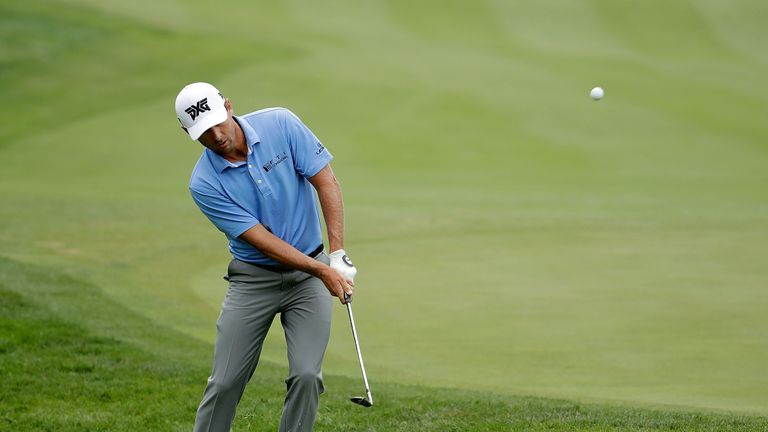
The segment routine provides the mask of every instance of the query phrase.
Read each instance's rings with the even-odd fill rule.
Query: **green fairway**
[[[336,157],[333,166],[343,185],[347,217],[347,249],[359,268],[355,312],[372,387],[386,389],[380,400],[406,409],[409,398],[428,398],[422,385],[439,387],[444,402],[467,395],[459,412],[466,413],[482,391],[512,411],[533,400],[564,413],[581,403],[617,404],[622,407],[709,410],[768,415],[768,133],[767,127],[768,5],[757,0],[719,1],[333,2],[231,2],[228,8],[201,1],[62,0],[0,3],[0,197],[0,256],[8,260],[1,270],[12,274],[15,262],[48,268],[84,283],[141,323],[134,334],[114,326],[138,365],[184,351],[168,345],[194,346],[180,361],[182,389],[175,425],[186,425],[205,381],[228,259],[225,240],[195,208],[186,186],[201,147],[180,132],[171,104],[180,87],[192,81],[213,81],[231,100],[237,114],[269,106],[285,106],[299,114]],[[338,306],[324,370],[346,391],[357,391],[359,371],[343,307]],[[278,401],[285,345],[276,325],[263,352],[272,400]],[[89,319],[98,301],[83,299],[84,310],[59,318],[98,339],[116,337],[104,320]],[[62,300],[6,285],[12,303],[15,294],[55,315]],[[254,395],[240,415],[273,416],[274,407],[260,412]],[[606,90],[605,100],[593,102],[587,94],[597,84]],[[328,398],[340,404],[347,395],[331,388]],[[609,430],[612,422],[577,425]],[[517,396],[557,398],[572,402],[549,402]],[[432,423],[431,430],[467,430]],[[152,326],[163,329],[162,339],[152,338]],[[625,423],[627,428],[654,428],[649,424]],[[379,422],[380,430],[401,430]]]

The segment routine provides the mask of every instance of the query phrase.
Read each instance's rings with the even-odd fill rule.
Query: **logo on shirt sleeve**
[[[315,153],[316,155],[316,156],[321,154],[322,152],[326,150],[322,143],[318,142],[315,144],[317,145],[317,149]]]

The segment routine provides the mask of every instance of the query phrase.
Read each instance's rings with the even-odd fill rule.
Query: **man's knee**
[[[239,391],[243,386],[241,380],[233,378],[223,378],[209,379],[208,386],[209,392],[218,395],[225,394]]]
[[[321,394],[324,390],[322,375],[320,372],[305,370],[307,371],[300,371],[291,375],[286,381],[288,391],[292,389],[310,390],[314,390]]]

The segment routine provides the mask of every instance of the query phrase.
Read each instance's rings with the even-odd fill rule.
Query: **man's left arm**
[[[329,163],[315,175],[308,179],[317,191],[320,204],[327,229],[329,244],[329,250],[333,252],[344,248],[344,214],[343,201],[340,184],[333,172]]]
[[[344,211],[341,187],[332,170],[330,164],[332,156],[319,140],[299,118],[288,110],[284,109],[276,111],[284,127],[285,134],[294,160],[294,167],[298,173],[308,179],[317,192],[327,230],[330,253],[330,267],[337,271],[349,281],[353,281],[357,271],[344,250]]]
[[[318,197],[327,229],[331,262],[331,267],[337,270],[347,279],[354,280],[357,271],[344,250],[344,209],[340,183],[335,176],[330,165],[329,163],[316,174],[308,179],[317,191]]]

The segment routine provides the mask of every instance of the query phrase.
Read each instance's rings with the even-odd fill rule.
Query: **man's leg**
[[[285,292],[281,314],[281,320],[286,338],[289,364],[289,376],[286,381],[287,389],[283,415],[280,425],[280,432],[312,431],[319,403],[319,395],[324,391],[321,368],[324,355],[329,340],[333,298],[320,280],[300,272],[292,272],[295,285]],[[327,263],[327,255],[321,254],[317,259]]]
[[[225,432],[229,430],[242,394],[256,367],[266,334],[278,310],[281,297],[282,276],[278,273],[271,272],[233,259],[229,267],[228,274],[230,285],[217,324],[217,335],[214,356],[213,369],[197,412],[194,432]]]

